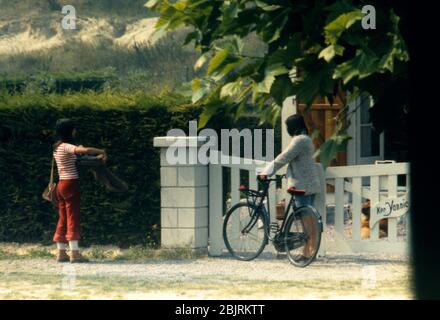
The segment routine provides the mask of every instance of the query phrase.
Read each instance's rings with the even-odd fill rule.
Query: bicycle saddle
[[[289,187],[287,190],[288,193],[294,195],[304,195],[306,191],[307,190],[301,189],[296,189],[296,188],[292,186],[293,187]]]

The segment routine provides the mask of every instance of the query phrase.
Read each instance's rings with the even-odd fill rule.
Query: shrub
[[[54,231],[57,219],[57,211],[41,198],[41,194],[48,181],[49,177],[54,124],[58,118],[67,117],[76,120],[79,126],[78,143],[105,148],[109,155],[108,165],[114,174],[129,184],[129,192],[122,194],[110,193],[87,172],[81,172],[82,230],[82,245],[94,243],[101,244],[117,244],[121,246],[132,244],[144,244],[152,238],[157,242],[160,219],[159,158],[157,149],[153,147],[153,137],[166,134],[169,129],[179,127],[186,128],[188,120],[196,118],[200,111],[200,107],[184,106],[177,110],[175,106],[185,104],[184,100],[178,96],[152,97],[138,93],[127,97],[120,94],[88,92],[64,95],[0,95],[0,194],[0,241],[37,242],[50,242]]]
[[[26,90],[33,93],[37,92],[45,94],[50,93],[58,93],[62,94],[69,91],[78,92],[87,90],[102,91],[106,83],[114,81],[116,77],[115,71],[110,68],[89,72],[67,73],[69,72],[59,73],[41,73],[37,75],[32,75],[25,77],[0,77],[0,91],[5,91],[11,94],[23,92]]]

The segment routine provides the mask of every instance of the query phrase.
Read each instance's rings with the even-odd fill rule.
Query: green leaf
[[[296,32],[288,42],[286,48],[286,54],[288,58],[286,66],[291,66],[290,63],[293,63],[294,59],[300,57],[303,53],[303,51],[301,47],[301,34]]]
[[[193,93],[192,98],[192,102],[195,103],[202,99],[204,97],[209,93],[209,87],[206,82],[198,78],[195,78],[192,82],[192,89]]]
[[[186,1],[179,1],[175,4],[175,8],[180,11],[182,11],[186,9],[188,5],[188,2]]]
[[[293,95],[294,90],[293,89],[293,85],[291,80],[289,76],[285,74],[283,75],[277,76],[271,87],[270,91],[270,95],[274,100],[278,106],[282,106],[283,103],[286,98]]]
[[[229,52],[229,48],[224,48],[226,49],[221,50],[218,52],[216,54],[210,61],[208,65],[208,68],[207,75],[210,75],[221,67],[223,62],[227,59]]]
[[[230,97],[238,95],[240,93],[242,86],[242,81],[240,80],[238,81],[229,83],[223,86],[220,92],[220,98]]]
[[[351,12],[342,14],[334,20],[327,24],[324,28],[324,33],[327,44],[336,44],[338,40],[342,33],[353,25],[357,21],[361,20],[363,16],[362,12],[360,10],[356,10]]]
[[[339,45],[335,44],[336,45],[330,45],[324,49],[320,52],[318,57],[321,58],[322,58],[326,61],[329,62],[333,59],[335,55],[342,55],[344,51],[345,48]]]
[[[278,9],[282,7],[279,5],[272,4],[265,2],[267,1],[256,0],[255,2],[258,7],[266,11],[273,11]]]
[[[284,74],[288,74],[289,70],[285,67],[279,64],[269,64],[269,65],[265,70],[265,77],[263,81],[257,84],[257,88],[258,92],[263,93],[270,93],[270,90],[272,85],[275,80],[275,77]]]
[[[391,20],[393,24],[393,31],[387,35],[392,38],[390,47],[389,47],[387,52],[381,57],[379,64],[381,68],[386,69],[392,72],[394,71],[394,61],[398,60],[406,62],[409,61],[409,54],[405,42],[400,34],[398,26],[399,21],[399,17],[392,12],[391,13]]]
[[[269,44],[279,39],[284,28],[288,20],[289,16],[289,10],[285,9],[282,9],[280,13],[279,13],[269,21],[268,22],[268,23],[263,29],[261,33],[264,42],[268,43]]]
[[[344,84],[348,83],[352,79],[355,77],[359,77],[360,80],[366,77],[379,70],[380,68],[379,62],[377,57],[374,53],[370,51],[358,50],[354,58],[339,65],[335,69],[333,78],[338,79],[342,79]]]
[[[218,109],[218,105],[214,104],[211,104],[207,105],[199,117],[199,120],[198,125],[199,129],[204,128],[215,113],[216,113]]]
[[[319,156],[320,161],[324,168],[328,167],[332,160],[336,158],[338,152],[342,152],[346,150],[347,144],[351,137],[346,134],[341,134],[339,135],[334,135],[323,143],[315,154],[315,157]]]
[[[233,76],[231,71],[233,70],[240,65],[241,61],[241,59],[234,61],[236,59],[230,59],[235,62],[224,64],[221,69],[217,71],[212,75],[212,79],[217,82],[225,78],[229,79],[227,80],[227,82],[235,80]]]
[[[295,82],[294,87],[294,94],[296,94],[298,100],[307,104],[310,105],[317,96],[326,96],[333,93],[335,82],[332,78],[334,70],[334,64],[325,63],[321,68],[317,68],[306,73],[303,79]]]
[[[207,59],[208,53],[204,53],[206,54],[202,54],[198,59],[194,65],[194,70],[196,71],[200,69],[207,61]]]
[[[266,76],[263,81],[258,83],[256,88],[257,92],[262,93],[270,93],[270,90],[272,85],[275,80],[275,76],[271,75],[267,76]]]
[[[289,73],[289,69],[288,69],[284,66],[280,65],[272,64],[265,68],[265,75],[268,76],[276,76]]]
[[[277,50],[268,56],[267,63],[269,67],[273,65],[278,66],[286,65],[290,62],[291,58],[288,53],[286,49],[279,49]]]

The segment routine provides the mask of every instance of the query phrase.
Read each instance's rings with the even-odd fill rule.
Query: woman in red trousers
[[[57,258],[57,262],[65,262],[69,261],[73,263],[80,262],[86,262],[89,260],[80,254],[78,243],[80,236],[80,184],[78,172],[76,164],[76,155],[80,154],[99,155],[105,162],[107,159],[106,151],[96,148],[79,146],[75,145],[74,140],[76,132],[74,122],[69,119],[59,119],[56,124],[56,133],[59,140],[54,144],[53,155],[57,165],[59,180],[57,187],[58,206],[59,216],[57,227],[53,240],[56,242],[58,251]],[[66,251],[70,246],[70,258]]]

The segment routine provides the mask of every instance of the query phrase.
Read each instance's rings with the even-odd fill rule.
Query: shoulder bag
[[[56,193],[56,189],[57,185],[54,181],[54,157],[52,157],[50,180],[48,185],[44,191],[42,195],[43,199],[44,199],[50,202],[56,207],[57,207],[58,203],[58,201]]]

